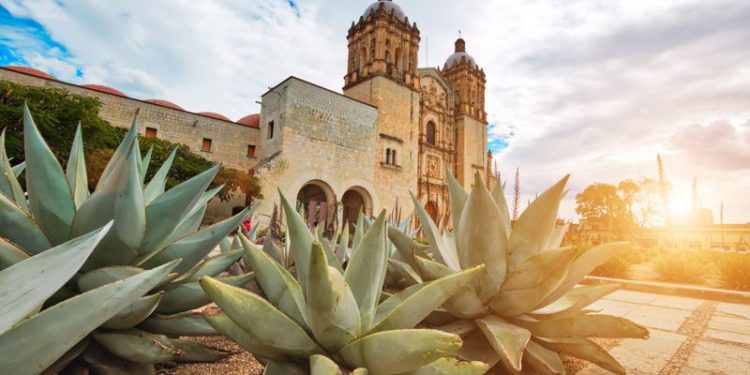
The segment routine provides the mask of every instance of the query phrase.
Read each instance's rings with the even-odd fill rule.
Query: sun
[[[692,208],[692,203],[690,199],[683,195],[673,195],[669,202],[669,210],[671,215],[676,216],[683,216],[689,213]]]

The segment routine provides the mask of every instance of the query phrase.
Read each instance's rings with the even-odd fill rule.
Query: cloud
[[[592,0],[466,1],[396,0],[421,31],[420,66],[440,66],[451,53],[459,28],[471,53],[487,74],[488,141],[503,175],[510,177],[519,166],[525,203],[567,173],[573,174],[561,215],[574,218],[574,194],[594,182],[615,183],[623,179],[656,176],[655,155],[660,151],[668,168],[668,177],[678,189],[688,189],[694,175],[699,177],[704,204],[717,211],[722,200],[726,202],[727,221],[750,222],[750,176],[747,172],[750,88],[750,3],[742,0]],[[164,98],[194,111],[217,111],[235,119],[260,110],[254,102],[266,89],[292,74],[340,92],[346,67],[346,31],[373,0],[311,0],[302,2],[281,0],[224,0],[186,4],[180,0],[111,2],[94,1],[0,0],[7,13],[0,23],[0,62],[16,58],[44,69],[69,82],[108,84],[140,99]]]

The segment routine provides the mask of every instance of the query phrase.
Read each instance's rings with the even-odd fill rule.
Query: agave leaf
[[[140,183],[137,173],[137,164],[140,159],[132,146],[124,159],[112,170],[107,181],[100,184],[96,191],[81,206],[76,214],[72,227],[72,235],[79,235],[99,226],[110,220],[115,220],[112,229],[86,263],[83,269],[88,270],[99,267],[117,264],[129,264],[137,254],[137,249],[143,240],[146,229],[146,219]]]
[[[269,232],[268,236],[265,240],[262,246],[263,251],[274,259],[277,263],[284,265],[285,263],[284,255],[279,248],[275,243],[272,237]]]
[[[308,283],[305,288],[307,307],[307,316],[310,328],[317,342],[330,352],[335,352],[358,336],[361,328],[360,315],[356,300],[343,277],[335,268],[328,266],[325,252],[319,242],[313,243],[308,276]]]
[[[550,249],[559,248],[561,245],[565,235],[569,228],[570,224],[567,223],[559,227],[555,225],[546,248]]]
[[[290,245],[291,252],[295,262],[299,276],[301,286],[304,288],[307,282],[309,266],[310,253],[313,241],[313,238],[301,216],[298,215],[284,195],[280,191],[281,201],[286,215],[287,227],[287,234]]]
[[[477,327],[473,320],[456,320],[452,322],[444,325],[439,326],[437,329],[449,333],[455,334],[463,338],[467,336],[470,333],[474,331]]]
[[[507,242],[501,216],[493,198],[482,180],[481,176],[478,171],[475,175],[474,187],[463,209],[460,224],[460,228],[457,234],[456,242],[461,266],[465,268],[485,264],[486,268],[480,277],[473,281],[474,288],[482,301],[489,301],[499,290],[505,278],[507,269],[506,260]]]
[[[161,249],[168,244],[170,234],[178,227],[182,220],[193,208],[200,199],[221,167],[217,165],[176,186],[150,202],[146,208],[146,220],[148,224],[143,244],[139,250],[139,254],[147,254]]]
[[[480,375],[484,374],[489,370],[489,366],[486,364],[478,361],[468,362],[464,362],[457,359],[444,357],[432,363],[421,368],[404,374],[405,375]]]
[[[176,359],[179,352],[169,341],[165,335],[161,337],[137,330],[126,330],[128,331],[98,332],[93,333],[93,339],[108,351],[120,357],[132,362],[154,364],[168,362]]]
[[[469,197],[469,195],[463,187],[456,180],[446,164],[445,171],[448,182],[448,186],[450,197],[451,218],[452,220],[454,234],[459,232],[460,220],[464,208]]]
[[[344,271],[341,264],[335,255],[333,246],[328,239],[324,238],[320,238],[318,240],[326,254],[326,257],[328,261],[328,265],[332,267],[337,270],[342,275]]]
[[[371,327],[384,283],[387,267],[386,238],[386,218],[385,211],[382,211],[378,218],[364,236],[355,249],[344,274],[344,278],[350,287],[358,304],[361,320],[361,326],[362,332],[368,332]]]
[[[17,205],[25,212],[29,211],[28,203],[24,192],[17,178],[20,172],[16,173],[17,169],[21,171],[25,168],[25,162],[15,167],[11,167],[9,158],[8,158],[5,146],[5,128],[0,133],[0,194],[3,194],[11,200],[16,202]]]
[[[209,303],[210,299],[201,287],[198,281],[186,283],[165,291],[165,294],[156,310],[157,313],[165,315],[180,313],[200,307]],[[222,278],[218,281],[235,286],[241,286],[245,284],[254,277],[253,272],[241,275]]]
[[[537,306],[537,308],[543,307],[559,299],[583,279],[585,276],[615,255],[619,251],[627,247],[628,243],[621,242],[619,243],[612,243],[595,246],[579,256],[573,261],[563,282],[551,293],[542,300]]]
[[[161,250],[151,254],[137,263],[144,265],[147,269],[176,259],[182,259],[182,261],[176,269],[176,272],[181,273],[187,272],[206,257],[220,242],[224,238],[244,220],[253,208],[249,207],[232,217],[202,229],[167,246]]]
[[[307,371],[300,365],[296,363],[290,362],[269,361],[266,365],[264,370],[263,375],[307,375]]]
[[[389,240],[390,240],[400,256],[410,264],[416,271],[417,267],[413,259],[415,253],[416,243],[409,237],[398,229],[389,226],[387,230]]]
[[[500,361],[500,357],[491,345],[490,345],[485,336],[480,330],[475,330],[463,339],[463,344],[458,353],[459,358],[469,361],[478,361],[486,364],[490,367],[492,367]]]
[[[178,362],[212,362],[220,360],[227,357],[230,353],[230,352],[212,347],[195,341],[175,339],[170,339],[169,341],[171,345],[179,351],[178,357],[176,358]]]
[[[353,253],[354,249],[356,249],[364,236],[366,231],[365,226],[365,218],[364,214],[360,211],[358,215],[353,238],[352,243],[351,253],[347,254],[350,258]]]
[[[437,227],[432,219],[425,209],[412,193],[411,197],[417,214],[428,241],[430,245],[430,249],[437,260],[441,261],[451,269],[457,271],[461,269],[458,254],[450,247],[446,244]]]
[[[249,352],[255,357],[267,360],[286,360],[288,357],[261,343],[256,339],[240,327],[223,312],[210,312],[206,311],[204,314],[206,321],[222,335],[228,338],[242,347]]]
[[[142,297],[135,301],[119,312],[112,318],[103,324],[102,327],[112,329],[127,329],[132,328],[142,322],[152,314],[158,305],[163,294],[163,292],[159,292],[154,294]]]
[[[524,357],[524,361],[537,370],[546,374],[565,374],[565,368],[559,355],[555,352],[545,348],[534,341],[530,341],[527,345]]]
[[[531,256],[545,249],[544,247],[549,243],[556,220],[559,207],[569,175],[567,175],[551,187],[530,204],[517,220],[509,239],[509,269],[522,263]]]
[[[166,186],[168,174],[171,167],[177,151],[175,147],[153,177],[143,190],[144,201],[148,204],[161,195],[164,194]]]
[[[49,367],[40,373],[43,375],[54,375],[59,373],[65,369],[71,362],[82,354],[87,348],[91,339],[85,338],[78,343],[69,350],[59,358]],[[70,371],[70,368],[67,370]]]
[[[53,244],[59,244],[67,240],[70,232],[70,228],[75,212],[73,197],[61,166],[41,135],[32,118],[26,103],[24,103],[24,143],[25,159],[27,164],[26,181],[30,210],[35,220]]]
[[[25,169],[26,163],[25,161],[16,165],[11,168],[16,177],[18,178]]]
[[[594,302],[619,289],[620,284],[613,284],[609,285],[587,286],[577,287],[571,290],[556,301],[540,309],[535,310],[530,315],[535,318],[540,319],[556,319],[567,316],[567,314],[574,313],[588,306]]]
[[[563,354],[586,360],[616,374],[625,375],[626,371],[622,365],[604,349],[589,339],[583,338],[554,339],[548,338],[535,338],[538,343],[550,350]]]
[[[350,223],[346,222],[343,229],[339,242],[335,250],[336,256],[340,264],[343,264],[347,259],[347,251],[349,244],[349,224]]]
[[[94,342],[89,345],[83,353],[83,357],[87,364],[98,375],[155,375],[156,373],[153,364],[138,363],[132,362],[116,356],[104,350],[101,346]]]
[[[110,283],[119,280],[138,274],[144,271],[144,269],[128,266],[111,266],[97,269],[88,272],[79,277],[77,281],[78,289],[84,292],[91,290]]]
[[[0,334],[7,330],[30,314],[36,312],[46,299],[51,296],[67,282],[80,268],[110,228],[111,223],[104,227],[83,236],[76,238],[31,258],[15,264],[0,272],[0,298],[3,302],[0,306]]]
[[[85,160],[81,130],[81,125],[79,120],[70,153],[66,171],[66,176],[74,199],[75,207],[79,208],[85,200],[89,197],[88,182]]]
[[[390,298],[404,299],[380,319],[376,321],[375,331],[413,328],[434,310],[439,307],[450,297],[473,279],[479,276],[484,271],[484,266],[479,266],[457,273],[426,283],[425,286],[403,298],[398,297],[402,292]]]
[[[170,244],[182,238],[194,233],[199,229],[205,214],[208,201],[212,199],[225,185],[220,185],[202,194],[200,199],[196,203],[191,211],[184,217],[182,219],[180,223],[170,235],[168,240],[164,242]]]
[[[514,319],[513,323],[527,329],[532,332],[535,336],[549,338],[595,337],[616,338],[648,338],[649,334],[647,329],[627,319],[604,314],[594,314],[553,320],[539,321],[535,321],[528,319]]]
[[[141,185],[143,185],[147,173],[149,168],[154,148],[155,147],[151,146],[144,157],[143,158],[141,163],[142,167],[141,181]]]
[[[337,375],[341,373],[339,366],[332,360],[326,356],[318,354],[311,356],[309,361],[310,363],[310,375]]]
[[[11,242],[1,237],[0,238],[0,271],[4,270],[12,265],[24,260],[32,256]]]
[[[527,330],[517,326],[495,315],[489,315],[475,320],[476,324],[484,334],[488,342],[494,349],[499,356],[501,361],[507,368],[517,372],[521,370],[524,350],[531,337],[531,333]]]
[[[163,315],[155,314],[150,316],[139,325],[140,328],[149,332],[159,334],[171,336],[213,336],[219,334],[206,320],[202,314],[197,312],[188,311],[187,312],[171,315]]]
[[[260,250],[258,246],[252,243],[244,236],[240,236],[240,240],[244,247],[247,258],[251,267],[255,272],[257,281],[269,301],[303,328],[307,328],[307,318],[303,315],[306,310],[306,306],[303,292],[301,287],[290,273],[276,262],[266,253]]]
[[[368,369],[364,368],[358,368],[354,370],[353,370],[351,374],[352,375],[368,375],[369,373]]]
[[[464,286],[446,301],[442,306],[452,314],[458,317],[469,319],[485,315],[488,311],[473,289],[469,286]],[[425,280],[434,280],[455,273],[446,266],[418,256],[414,256],[419,272]]]
[[[391,274],[397,279],[396,281],[403,279],[406,285],[410,285],[419,284],[423,282],[422,278],[416,272],[408,263],[398,260],[394,258],[389,258],[388,261],[389,269],[392,269]]]
[[[346,364],[352,368],[363,367],[375,374],[398,374],[418,369],[441,358],[454,355],[461,346],[461,340],[458,336],[435,330],[425,329],[407,329],[380,332],[367,335],[354,341],[341,349],[340,354]]]
[[[152,289],[175,265],[169,264],[107,285],[79,295],[44,310],[10,329],[0,335],[0,345],[3,349],[0,353],[0,373],[36,373],[49,366],[88,334],[115,315],[133,301]],[[62,320],[66,324],[59,324]]]
[[[104,170],[101,175],[96,187],[95,190],[99,190],[101,185],[105,183],[115,168],[117,168],[118,164],[126,160],[133,143],[137,141],[137,117],[134,118],[128,131],[108,162]]]
[[[14,202],[7,198],[4,194],[0,194],[0,237],[3,237],[20,246],[31,254],[37,254],[48,249],[52,246],[46,235],[26,212]]]
[[[492,196],[499,210],[502,223],[502,227],[505,229],[506,241],[510,237],[512,230],[512,223],[509,210],[508,205],[504,191],[504,184],[501,183],[499,175],[492,190]],[[556,246],[552,248],[560,247]]]
[[[557,288],[564,279],[575,255],[575,249],[571,247],[557,250],[551,250],[538,253],[530,257],[523,263],[511,270],[499,293],[490,301],[490,308],[498,314],[505,317],[517,316],[532,310],[550,293]]]
[[[174,280],[173,283],[178,283],[197,281],[203,276],[216,276],[228,268],[242,257],[243,253],[242,248],[208,258],[195,266],[180,277]]]
[[[306,358],[311,355],[324,353],[323,349],[308,336],[304,329],[261,297],[246,290],[230,286],[208,277],[204,277],[200,280],[201,285],[212,300],[240,327],[261,344],[276,352],[298,358],[302,357]],[[281,336],[279,332],[285,333]]]

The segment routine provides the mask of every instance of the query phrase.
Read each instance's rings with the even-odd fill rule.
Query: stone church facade
[[[448,214],[447,167],[466,188],[471,188],[474,173],[479,172],[490,184],[492,155],[488,152],[485,104],[485,73],[466,51],[466,42],[459,38],[455,43],[455,51],[441,68],[418,68],[420,32],[396,3],[380,0],[371,5],[349,28],[347,39],[349,49],[343,92],[338,93],[296,77],[289,77],[262,95],[260,113],[246,116],[236,122],[213,112],[193,113],[165,100],[142,100],[131,98],[116,90],[98,85],[75,85],[59,81],[46,73],[23,67],[0,68],[0,79],[25,84],[61,88],[79,95],[96,96],[102,103],[100,116],[116,126],[128,127],[135,112],[139,113],[139,132],[145,136],[154,136],[185,144],[208,159],[258,176],[263,184],[263,198],[257,218],[266,221],[279,203],[278,190],[303,209],[310,223],[338,224],[355,220],[360,209],[373,215],[386,208],[395,216],[411,214],[413,207],[409,192],[413,192],[435,219],[444,221]],[[243,196],[228,203],[212,202],[207,215],[212,222],[229,215],[233,209],[246,204]]]

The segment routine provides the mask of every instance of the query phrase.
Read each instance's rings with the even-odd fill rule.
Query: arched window
[[[430,120],[427,124],[426,131],[426,139],[427,143],[431,145],[435,145],[436,139],[436,127],[434,122]]]
[[[397,159],[396,150],[392,150],[391,160],[391,164],[395,166],[397,165]]]
[[[386,151],[386,159],[385,163],[387,164],[391,164],[392,160],[392,152],[390,148],[389,147]]]

